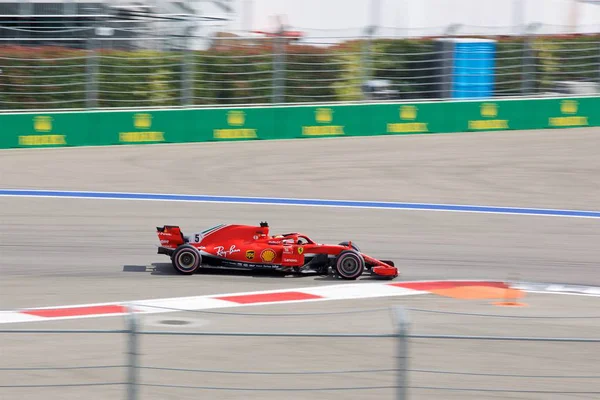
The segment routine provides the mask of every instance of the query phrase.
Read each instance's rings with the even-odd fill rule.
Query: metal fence
[[[444,100],[452,97],[455,57],[447,42],[438,39],[460,38],[458,28],[450,28],[435,37],[411,37],[399,32],[385,31],[378,34],[354,35],[315,30],[298,37],[291,31],[283,29],[273,35],[245,32],[230,33],[224,32],[205,37],[178,35],[167,30],[133,32],[124,28],[112,28],[108,31],[89,27],[79,27],[53,38],[48,31],[43,38],[19,37],[0,41],[0,111],[30,109],[64,109],[205,106],[287,103]],[[491,66],[472,65],[462,72],[463,76],[477,77],[489,73],[492,81],[489,97],[592,95],[600,93],[600,35],[542,35],[543,27],[531,26],[521,35],[503,36],[499,33],[474,35],[469,37],[493,39],[496,43]],[[462,63],[485,57],[487,49],[462,57]]]
[[[262,326],[266,317],[280,322],[294,317],[303,319],[298,326],[305,327],[321,317],[332,329],[339,324],[332,319],[339,316],[349,317],[344,326],[350,326],[375,314],[392,312],[395,329],[389,332],[339,333],[328,332],[314,333],[301,328],[293,333],[215,331],[208,329],[155,330],[139,326],[139,315],[127,315],[127,326],[115,329],[1,329],[3,344],[18,342],[21,365],[9,365],[9,346],[4,349],[0,369],[0,390],[6,400],[20,398],[86,398],[91,400],[103,398],[148,399],[214,397],[225,399],[269,398],[304,399],[364,398],[403,399],[453,398],[470,399],[512,398],[547,399],[577,398],[600,395],[598,357],[599,337],[548,337],[413,333],[415,325],[407,316],[435,314],[436,318],[450,330],[443,318],[450,318],[457,327],[461,318],[467,330],[476,331],[486,324],[481,319],[499,320],[517,333],[519,323],[524,327],[546,324],[557,329],[556,321],[566,320],[570,328],[577,330],[576,321],[593,321],[600,316],[554,316],[494,315],[397,307],[322,313],[276,314],[206,311],[216,317],[235,318],[237,326]],[[31,362],[23,348],[36,354],[35,366],[24,366]],[[162,317],[173,324],[186,322],[185,317]],[[259,318],[255,325],[251,318]],[[428,324],[421,321],[422,329]]]

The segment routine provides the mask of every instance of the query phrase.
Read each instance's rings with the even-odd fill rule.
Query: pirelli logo
[[[550,127],[558,127],[562,128],[567,127],[582,127],[589,126],[588,116],[584,115],[577,115],[579,112],[579,105],[578,101],[574,100],[563,100],[560,104],[560,108],[561,116],[556,116],[548,118],[548,123]]]
[[[335,110],[329,108],[316,108],[314,112],[315,125],[302,126],[302,136],[334,136],[345,135],[344,126],[333,124]]]
[[[397,122],[387,123],[386,128],[386,132],[391,134],[402,133],[425,133],[429,132],[428,122],[417,121],[419,114],[419,110],[417,106],[413,105],[401,105],[398,114],[401,122]]]
[[[18,136],[18,142],[19,146],[56,146],[67,145],[67,135],[53,132],[54,126],[53,127],[54,117],[39,115],[33,118],[33,129],[36,134],[26,134]]]
[[[66,145],[66,135],[24,135],[19,137],[19,145],[24,146],[36,146],[59,145]]]
[[[165,133],[161,131],[151,131],[148,129],[152,128],[153,118],[152,114],[146,113],[135,113],[133,116],[133,127],[138,131],[120,132],[119,135],[119,143],[134,143],[157,142],[165,142]]]
[[[500,110],[498,104],[494,103],[482,103],[480,106],[480,113],[481,119],[473,120],[468,120],[468,129],[478,131],[497,130],[505,130],[510,128],[509,124],[509,120],[506,119],[498,118]]]
[[[247,117],[246,112],[239,110],[229,110],[226,115],[227,128],[221,128],[213,129],[213,138],[226,140],[237,139],[258,139],[258,129],[245,126]]]
[[[120,142],[129,143],[152,142],[160,142],[165,141],[164,134],[163,132],[123,132],[119,134],[119,138]]]

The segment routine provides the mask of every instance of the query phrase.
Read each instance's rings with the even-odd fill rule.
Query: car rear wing
[[[186,238],[183,234],[179,226],[165,225],[161,227],[157,227],[157,234],[161,243],[161,246],[172,247],[176,247],[187,242]]]

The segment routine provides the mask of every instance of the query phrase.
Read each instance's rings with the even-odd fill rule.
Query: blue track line
[[[173,194],[79,191],[45,190],[9,189],[0,189],[0,196],[11,197],[43,197],[118,200],[141,200],[222,203],[275,205],[282,206],[309,206],[387,209],[459,212],[545,216],[562,217],[600,218],[600,211],[549,209],[464,205],[421,203],[366,201],[316,199],[281,198],[267,197],[251,197]]]

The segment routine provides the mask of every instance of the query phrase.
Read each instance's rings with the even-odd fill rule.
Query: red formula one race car
[[[355,280],[368,270],[373,276],[392,279],[398,276],[398,271],[392,261],[375,259],[363,253],[352,242],[344,242],[334,245],[316,243],[304,234],[292,233],[274,236],[269,236],[269,224],[261,221],[260,226],[244,225],[230,225],[222,224],[186,237],[178,226],[169,226],[157,227],[157,234],[161,244],[158,249],[158,254],[169,255],[176,271],[182,274],[191,274],[203,267],[250,270],[276,270],[293,274],[316,273],[322,275],[333,275],[343,279]]]

